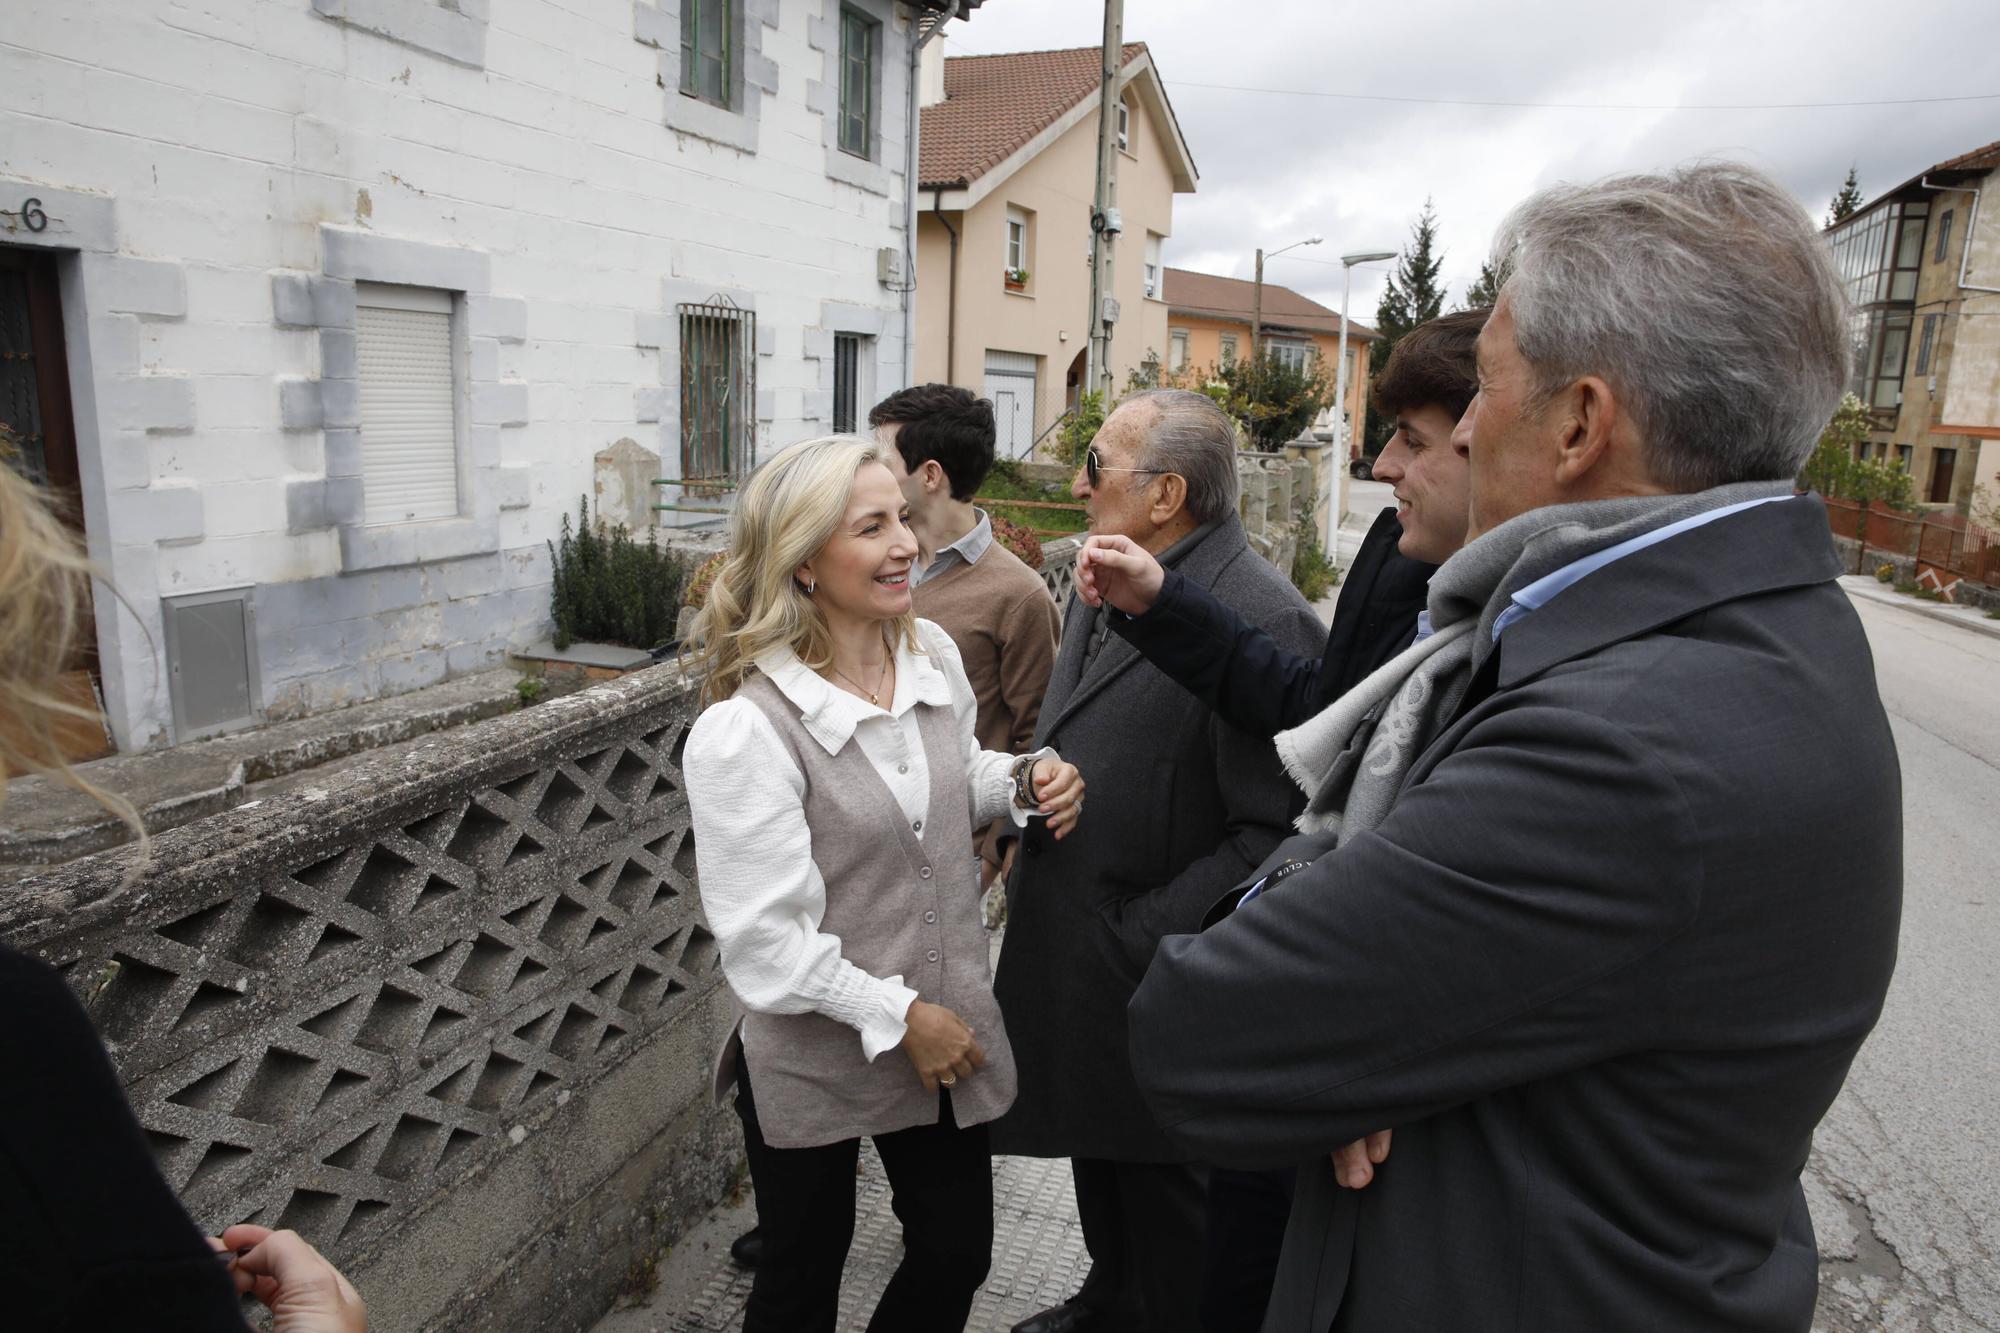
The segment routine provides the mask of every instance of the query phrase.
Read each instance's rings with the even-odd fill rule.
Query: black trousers
[[[1107,1328],[1135,1333],[1201,1333],[1200,1300],[1204,1267],[1204,1227],[1205,1169],[1185,1164],[1137,1163],[1077,1158],[1071,1159],[1079,1216],[1092,1267],[1074,1301],[1091,1309]]]
[[[1293,1194],[1295,1172],[1291,1169],[1255,1172],[1213,1168],[1209,1174],[1206,1202],[1206,1244],[1200,1315],[1205,1333],[1259,1333],[1272,1290]]]
[[[961,1128],[955,1123],[949,1093],[941,1093],[939,1123],[873,1137],[893,1191],[893,1209],[903,1228],[904,1257],[866,1326],[870,1333],[934,1333],[962,1329],[990,1267],[993,1241],[993,1192],[988,1131],[984,1125]],[[764,1248],[744,1318],[743,1333],[835,1333],[842,1274],[854,1231],[859,1139],[800,1149],[771,1148],[763,1139],[748,1073],[739,1056],[736,1110],[742,1122]]]

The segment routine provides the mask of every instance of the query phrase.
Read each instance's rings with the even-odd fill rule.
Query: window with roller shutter
[[[359,376],[364,523],[371,526],[456,517],[459,512],[458,475],[458,398],[452,296],[443,291],[362,283],[356,289],[356,345]]]

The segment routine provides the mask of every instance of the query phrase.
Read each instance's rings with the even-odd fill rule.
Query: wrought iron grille
[[[677,307],[681,341],[681,479],[687,491],[726,489],[742,478],[754,453],[755,418],[755,316],[720,297],[707,304],[682,304]]]
[[[833,428],[836,433],[853,433],[859,424],[857,407],[861,337],[853,334],[836,334],[834,338],[834,389]]]

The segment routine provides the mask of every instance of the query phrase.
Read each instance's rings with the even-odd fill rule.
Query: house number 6
[[[48,222],[46,214],[41,206],[42,202],[39,198],[28,198],[23,203],[20,216],[30,232],[39,233],[46,229]]]

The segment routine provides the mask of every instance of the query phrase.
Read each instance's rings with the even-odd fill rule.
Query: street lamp
[[[1254,385],[1261,376],[1261,311],[1264,261],[1266,257],[1265,251],[1259,247],[1256,252],[1254,289],[1251,360]],[[1293,248],[1321,244],[1324,238],[1317,233],[1307,238],[1271,252],[1272,258]]]
[[[1348,353],[1348,319],[1347,312],[1351,288],[1352,268],[1358,264],[1396,259],[1395,251],[1370,251],[1347,254],[1341,257],[1344,273],[1343,295],[1340,310],[1340,335],[1337,368],[1337,383],[1336,398],[1342,430],[1350,449],[1350,462],[1359,456],[1359,448],[1354,436],[1348,410],[1347,387]]]

